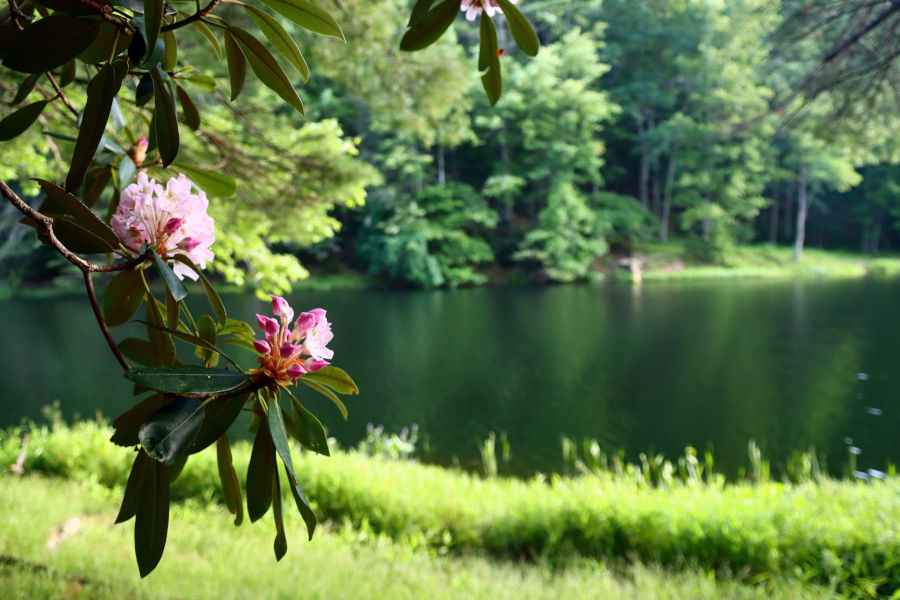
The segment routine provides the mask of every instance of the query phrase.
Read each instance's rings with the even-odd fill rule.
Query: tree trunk
[[[438,180],[438,185],[443,185],[446,181],[445,154],[445,150],[443,144],[439,142],[437,146],[437,158]]]
[[[805,165],[801,168],[800,180],[798,183],[798,203],[796,227],[796,233],[793,254],[794,261],[797,262],[801,259],[805,235],[805,227],[808,209],[808,197],[807,199],[809,167]]]
[[[790,180],[787,185],[784,206],[784,218],[782,235],[783,239],[790,239],[793,237],[792,222],[793,212],[794,196],[795,180]]]
[[[651,170],[652,180],[651,188],[652,192],[652,211],[657,217],[661,217],[661,200],[662,192],[661,187],[660,164],[660,160],[658,157],[653,161]]]
[[[779,221],[780,199],[780,187],[777,182],[774,187],[773,202],[769,216],[769,243],[773,245],[777,244],[777,234]]]
[[[676,145],[672,150],[671,156],[667,168],[666,179],[659,233],[660,241],[664,243],[668,242],[668,233],[673,191],[678,149]]]
[[[649,171],[650,167],[649,150],[644,138],[646,131],[642,114],[638,121],[638,133],[641,150],[639,181],[639,200],[644,208],[649,208]]]

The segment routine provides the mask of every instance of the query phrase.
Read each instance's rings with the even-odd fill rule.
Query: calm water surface
[[[306,401],[343,445],[354,445],[365,435],[366,423],[384,424],[392,432],[415,423],[421,427],[425,460],[474,468],[480,465],[476,443],[491,431],[508,433],[513,460],[500,471],[521,474],[562,469],[561,437],[597,439],[606,452],[623,448],[631,459],[647,449],[675,458],[688,445],[713,449],[719,467],[731,473],[747,463],[747,440],[754,439],[776,466],[793,451],[815,447],[836,471],[846,461],[849,437],[861,449],[860,466],[884,469],[887,460],[900,462],[900,369],[900,282],[873,280],[762,282],[500,288],[423,292],[370,290],[294,294],[288,298],[296,308],[326,307],[334,324],[335,363],[354,375],[363,393],[349,399],[350,421],[344,422],[328,401],[302,389]],[[133,403],[129,386],[105,346],[83,297],[0,301],[0,427],[41,418],[41,407],[58,400],[66,417],[120,414]],[[226,297],[230,315],[247,320],[269,308],[251,296]],[[141,332],[139,327],[129,325],[113,331],[119,339]],[[202,294],[197,292],[194,311],[207,310]],[[252,366],[252,356],[243,354],[243,364]]]

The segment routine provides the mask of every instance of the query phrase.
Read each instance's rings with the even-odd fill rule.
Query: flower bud
[[[271,348],[267,342],[263,340],[255,340],[253,343],[254,349],[260,354],[266,355],[270,352]]]
[[[292,379],[296,379],[308,372],[300,363],[293,363],[286,369],[285,373]]]

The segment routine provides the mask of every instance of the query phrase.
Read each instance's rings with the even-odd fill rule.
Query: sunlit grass
[[[308,543],[299,517],[286,513],[290,548],[287,556],[277,564],[271,552],[273,531],[267,519],[235,529],[223,508],[190,502],[173,507],[166,553],[157,570],[145,579],[139,579],[133,555],[130,524],[112,526],[117,502],[114,493],[94,484],[31,476],[22,478],[0,477],[0,519],[5,523],[0,537],[0,588],[5,599],[60,598],[259,598],[349,599],[366,598],[417,599],[486,598],[497,599],[548,598],[696,599],[709,598],[832,598],[828,590],[793,580],[770,580],[756,586],[690,568],[678,573],[639,565],[609,565],[580,559],[555,567],[540,562],[523,564],[498,561],[478,556],[440,556],[435,551],[375,534],[370,530],[339,526],[325,527]],[[61,524],[76,516],[81,525],[52,550],[46,543]]]

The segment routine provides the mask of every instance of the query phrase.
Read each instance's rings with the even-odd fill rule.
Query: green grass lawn
[[[273,532],[268,519],[235,529],[223,507],[190,501],[173,506],[166,552],[160,565],[147,579],[139,579],[133,553],[131,523],[113,526],[119,495],[94,483],[35,476],[0,476],[0,594],[5,599],[68,598],[206,598],[221,600],[230,598],[427,599],[489,598],[493,599],[588,598],[645,599],[760,598],[833,598],[826,589],[797,581],[769,580],[759,586],[688,568],[675,573],[639,565],[609,567],[595,561],[577,560],[553,568],[545,564],[499,561],[476,555],[443,556],[431,549],[395,541],[366,529],[334,524],[318,529],[313,542],[307,542],[301,519],[290,511],[285,515],[290,552],[277,564],[271,551]],[[76,517],[79,525],[52,547],[47,544],[63,524]]]

